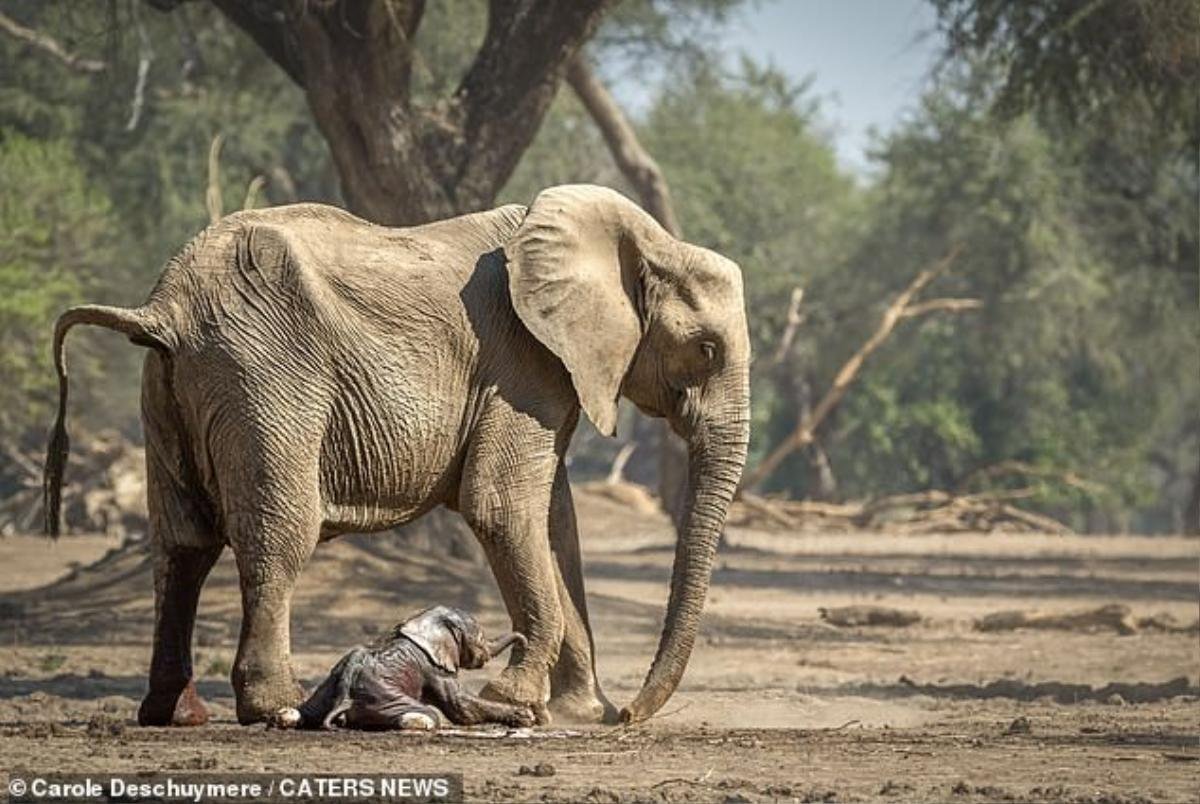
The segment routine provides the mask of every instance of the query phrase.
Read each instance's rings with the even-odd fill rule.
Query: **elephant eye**
[[[708,340],[700,341],[700,348],[706,359],[709,363],[715,363],[717,358],[717,347],[715,343]]]

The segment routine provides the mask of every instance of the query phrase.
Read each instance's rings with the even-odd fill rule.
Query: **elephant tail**
[[[54,537],[60,534],[62,481],[69,450],[69,440],[65,423],[68,392],[68,380],[65,364],[65,338],[71,328],[80,324],[98,326],[125,334],[134,344],[169,351],[174,339],[149,305],[132,309],[95,305],[82,305],[67,310],[56,321],[53,338],[53,358],[59,386],[59,398],[57,414],[48,447],[44,471],[43,494],[46,533]]]

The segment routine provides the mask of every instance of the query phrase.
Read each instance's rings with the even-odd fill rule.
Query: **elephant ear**
[[[628,199],[613,190],[591,185],[568,185],[547,189],[538,195],[518,228],[505,244],[510,293],[516,313],[526,328],[566,366],[583,410],[602,434],[614,435],[621,384],[632,363],[643,332],[643,273],[648,251],[670,237],[653,219]]]
[[[448,625],[445,608],[439,606],[424,611],[404,623],[399,630],[401,634],[419,647],[436,666],[450,674],[458,673],[460,655],[458,637]]]

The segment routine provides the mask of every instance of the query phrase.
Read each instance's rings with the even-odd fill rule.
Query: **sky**
[[[830,128],[841,165],[863,175],[870,166],[866,155],[871,127],[886,132],[916,100],[937,57],[940,41],[934,30],[935,14],[928,0],[757,0],[738,12],[720,43],[733,56],[741,51],[770,64],[799,80],[811,74],[816,78],[812,90],[822,102],[823,116]],[[635,109],[643,98],[632,97]]]
[[[868,130],[873,126],[884,132],[897,122],[904,109],[911,107],[924,84],[925,77],[937,58],[940,42],[934,30],[935,12],[927,0],[765,0],[734,19],[726,45],[734,52],[743,51],[771,63],[798,79],[810,74],[815,75],[814,93],[824,101],[825,117],[833,127],[834,142],[842,165],[860,172],[867,168]]]

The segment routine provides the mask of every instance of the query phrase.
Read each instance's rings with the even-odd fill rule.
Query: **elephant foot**
[[[137,717],[140,726],[160,726],[190,727],[204,725],[208,720],[209,714],[207,708],[197,692],[193,681],[189,680],[179,693],[149,692],[140,704]]]
[[[235,679],[233,684],[235,692],[237,718],[240,725],[248,725],[261,722],[273,722],[277,717],[280,710],[287,708],[297,708],[305,699],[306,695],[302,686],[296,682],[289,671],[277,677],[261,677],[253,680]]]
[[[556,722],[579,725],[590,724],[616,724],[619,710],[598,691],[580,690],[552,696],[548,704],[548,708]]]
[[[534,677],[530,674],[521,671],[519,667],[508,667],[496,678],[488,682],[480,692],[480,698],[520,706],[528,707],[533,714],[537,725],[550,725],[551,715],[545,703],[547,682],[545,675]]]

